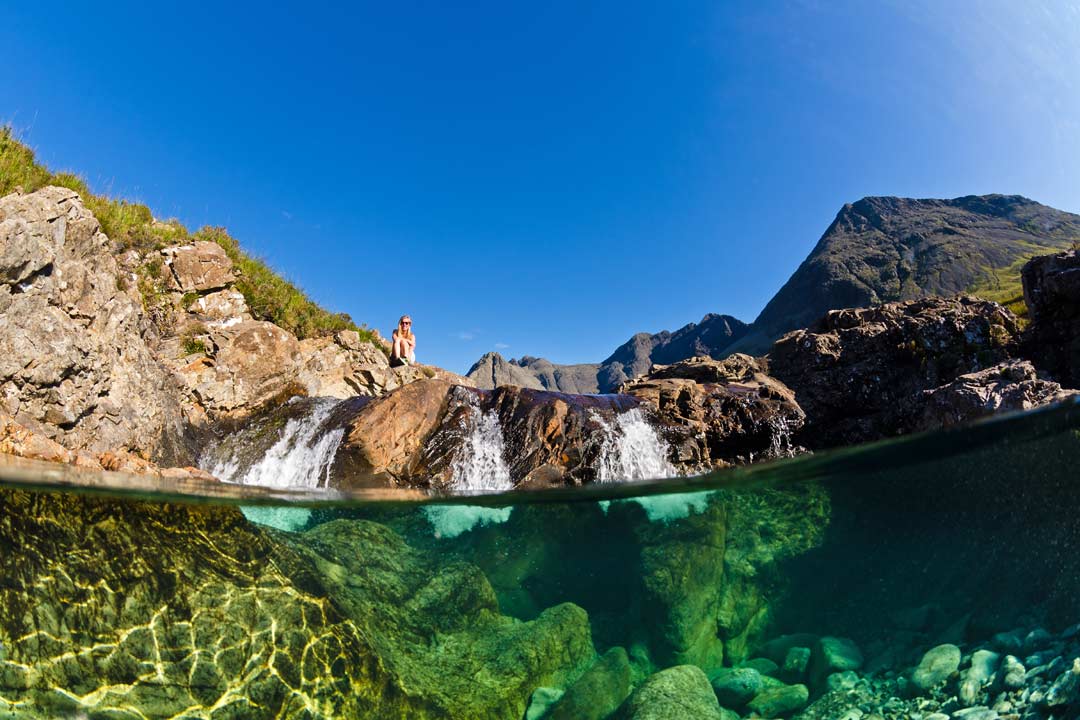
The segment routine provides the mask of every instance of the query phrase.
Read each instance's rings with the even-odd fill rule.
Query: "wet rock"
[[[792,683],[801,681],[806,678],[811,656],[811,650],[807,647],[790,647],[786,655],[783,664],[780,669],[780,673],[784,680]]]
[[[700,357],[665,366],[655,366],[644,376],[627,382],[619,387],[618,392],[632,395],[654,408],[659,419],[670,427],[669,437],[676,449],[677,460],[688,469],[703,469],[720,464],[748,462],[792,455],[802,450],[792,445],[791,436],[802,427],[805,417],[793,394],[784,384],[769,376],[764,362],[745,355],[735,354],[723,360]]]
[[[756,649],[756,654],[771,660],[779,665],[784,663],[790,649],[794,647],[800,647],[813,648],[818,638],[815,634],[804,633],[796,633],[778,636],[764,643]]]
[[[1075,706],[1080,707],[1080,657],[1073,660],[1072,667],[1064,672],[1055,680],[1046,694],[1044,703],[1047,708],[1058,708],[1068,706]]]
[[[680,665],[653,674],[637,688],[620,709],[616,717],[620,720],[685,720],[690,717],[699,720],[723,720],[721,708],[707,678],[700,668],[692,665]]]
[[[1018,654],[1022,652],[1024,641],[1024,634],[1018,630],[1013,631],[998,633],[994,635],[991,641],[992,646],[1001,653]]]
[[[995,720],[999,717],[997,711],[983,706],[974,707],[957,710],[952,713],[953,720]]]
[[[1018,330],[1013,315],[995,303],[962,296],[953,298],[933,298],[886,304],[870,308],[831,311],[809,329],[793,331],[776,342],[768,357],[770,373],[794,391],[796,400],[807,414],[807,423],[795,440],[814,449],[857,443],[910,432],[919,425],[925,409],[923,392],[951,382],[962,375],[979,371],[1008,359],[1015,350]]]
[[[750,659],[740,663],[739,667],[749,668],[757,670],[763,676],[774,676],[778,674],[780,669],[779,665],[771,659],[763,657],[759,657]]]
[[[1031,363],[1025,360],[1012,360],[981,371],[962,375],[949,384],[925,392],[925,409],[916,429],[931,429],[950,426],[1006,411],[1026,410],[1080,395],[1080,391],[1064,390],[1058,383],[1039,377]]]
[[[809,692],[806,686],[799,684],[766,689],[760,693],[748,704],[748,708],[762,718],[775,718],[789,715],[805,706],[809,698]]]
[[[963,704],[967,706],[975,705],[982,693],[984,688],[989,685],[1000,661],[1000,654],[984,649],[976,651],[972,656],[971,665],[962,674],[958,689],[958,697]]]
[[[1023,664],[1015,657],[1011,655],[1006,655],[998,671],[996,680],[1003,687],[1010,690],[1018,689],[1023,687],[1025,682],[1026,670]]]
[[[1042,628],[1036,628],[1030,632],[1024,637],[1023,646],[1023,652],[1030,654],[1048,647],[1055,639],[1049,632]]]
[[[727,708],[741,708],[758,694],[763,688],[762,676],[756,669],[750,668],[723,669],[712,678],[711,684],[721,705]]]
[[[853,690],[859,679],[858,675],[853,671],[842,671],[844,672],[832,673],[826,679],[825,686],[828,692]]]
[[[1021,274],[1024,290],[1024,298],[1032,321],[1024,335],[1025,353],[1034,360],[1037,367],[1050,373],[1052,377],[1066,387],[1073,388],[1080,387],[1080,254],[1075,251],[1035,258],[1025,265]]]
[[[530,702],[526,711],[525,720],[541,720],[552,706],[563,696],[564,691],[558,688],[540,687],[535,690],[530,698]]]
[[[623,647],[616,647],[609,650],[594,663],[585,673],[568,688],[560,700],[553,706],[548,714],[544,716],[545,720],[603,720],[611,715],[629,695],[631,671],[628,655]]]
[[[166,284],[173,289],[182,292],[204,292],[224,288],[234,282],[233,263],[219,244],[208,241],[198,241],[191,244],[166,248],[161,251],[165,264],[170,271],[166,275]]]
[[[812,683],[815,688],[823,686],[827,677],[833,673],[859,669],[863,663],[863,656],[857,645],[851,639],[826,636],[820,638],[814,646],[811,659],[809,672]]]
[[[919,692],[925,694],[942,685],[958,671],[961,659],[961,651],[957,646],[949,644],[942,644],[926,652],[912,674],[911,681],[914,688]]]

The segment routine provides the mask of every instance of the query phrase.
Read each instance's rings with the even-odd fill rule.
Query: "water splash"
[[[641,409],[635,408],[615,416],[613,423],[595,413],[592,418],[603,428],[604,440],[598,461],[597,476],[599,482],[614,482],[674,477],[678,472],[668,459],[669,447],[646,418]]]

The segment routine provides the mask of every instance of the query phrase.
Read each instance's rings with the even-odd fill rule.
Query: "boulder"
[[[617,718],[621,720],[685,720],[690,717],[699,720],[722,720],[721,708],[707,678],[700,668],[692,665],[680,665],[661,671],[650,676],[637,688],[620,709]]]
[[[1018,330],[1014,316],[998,304],[966,296],[889,303],[869,308],[831,311],[810,328],[789,333],[776,342],[768,357],[770,373],[794,391],[797,402],[806,413],[806,425],[795,439],[813,449],[846,445],[907,433],[919,426],[926,407],[925,391],[950,383],[960,376],[984,370],[1010,358],[1016,349]]]
[[[989,650],[982,649],[974,652],[970,665],[962,674],[958,689],[957,696],[966,707],[975,705],[984,689],[992,680],[1000,659],[999,654]]]
[[[792,445],[791,436],[803,426],[805,417],[792,392],[784,384],[769,376],[765,362],[738,353],[723,360],[700,357],[665,366],[654,366],[647,375],[620,385],[618,392],[630,395],[652,406],[660,422],[668,426],[668,437],[676,449],[675,458],[686,470],[697,471],[730,463],[743,463],[791,455],[800,450]]]
[[[157,363],[141,332],[146,322],[138,292],[118,266],[99,224],[74,191],[58,187],[47,187],[30,194],[15,193],[0,199],[0,408],[25,427],[58,442],[70,450],[94,453],[127,447],[169,464],[191,464],[193,450],[189,443],[186,418],[176,398],[181,394],[173,378]]]
[[[762,676],[755,668],[731,668],[722,670],[712,678],[711,683],[718,699],[722,706],[734,709],[741,708],[761,692],[763,687]]]
[[[784,685],[763,690],[748,705],[749,709],[761,718],[775,718],[788,716],[804,707],[809,700],[809,690],[805,685],[798,684],[794,685]]]
[[[1050,373],[1053,378],[1067,388],[1080,388],[1080,253],[1073,251],[1035,258],[1027,263],[1022,271],[1025,304],[1028,308],[1031,322],[1024,334],[1025,354],[1034,360],[1037,367]]]
[[[232,262],[220,245],[209,241],[197,241],[191,244],[169,247],[161,251],[165,264],[169,271],[164,278],[168,288],[181,292],[204,292],[225,288],[236,280]]]
[[[957,646],[950,644],[942,644],[931,649],[924,654],[919,664],[912,673],[911,684],[919,692],[925,694],[942,685],[958,671],[961,659],[961,651]]]
[[[198,319],[212,326],[217,325],[228,326],[253,319],[244,297],[238,290],[227,288],[198,297],[187,307],[188,311],[197,315]]]
[[[586,672],[569,687],[558,702],[543,716],[545,720],[605,720],[619,707],[629,694],[631,671],[628,655],[623,647],[614,647],[609,650],[594,663]]]
[[[813,648],[809,668],[809,675],[816,691],[823,687],[827,677],[833,673],[860,669],[864,661],[863,656],[858,646],[848,638],[826,636],[818,639]]]
[[[1030,362],[1025,360],[1011,360],[977,372],[962,375],[948,384],[924,392],[924,411],[915,429],[933,429],[951,426],[1001,412],[1026,410],[1080,395],[1080,391],[1063,389],[1059,384],[1040,376]]]

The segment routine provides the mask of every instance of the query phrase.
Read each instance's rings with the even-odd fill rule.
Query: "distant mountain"
[[[1020,196],[986,195],[947,200],[868,197],[843,207],[810,254],[750,326],[727,315],[708,315],[698,324],[690,324],[673,333],[638,333],[600,364],[558,365],[533,356],[507,361],[496,353],[487,353],[467,374],[481,387],[509,384],[568,392],[610,392],[624,380],[645,373],[651,364],[668,364],[701,354],[720,359],[733,352],[765,354],[775,340],[788,331],[808,326],[830,309],[868,306],[891,301],[967,292],[1023,310],[1019,268],[1030,258],[1064,249],[1080,241],[1080,215],[1057,210]]]
[[[545,359],[526,356],[518,360],[507,360],[497,353],[487,353],[468,371],[467,376],[483,389],[507,384],[572,393],[604,393],[612,391],[625,380],[644,373],[653,364],[666,364],[690,357],[701,355],[719,358],[727,355],[726,348],[747,331],[747,325],[732,316],[708,314],[697,324],[691,323],[674,332],[663,331],[655,334],[638,333],[618,348],[603,363],[567,365],[554,364]]]
[[[1063,249],[1080,239],[1080,217],[1019,196],[991,195],[962,197],[950,200],[868,197],[843,207],[807,258],[762,311],[747,334],[730,350],[764,354],[778,337],[791,330],[806,327],[830,309],[867,306],[885,302],[968,292],[1015,307],[1021,305],[1020,266],[1032,257]]]

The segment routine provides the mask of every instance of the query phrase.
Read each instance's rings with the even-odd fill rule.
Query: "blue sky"
[[[289,6],[122,3],[23,3],[6,8],[0,35],[7,63],[0,89],[0,120],[10,121],[50,167],[78,171],[98,190],[147,202],[161,217],[177,217],[190,226],[220,224],[321,302],[387,334],[404,311],[415,318],[419,359],[462,372],[485,351],[544,356],[558,362],[599,361],[634,332],[673,329],[713,311],[751,320],[807,254],[843,203],[876,194],[940,198],[987,192],[1019,193],[1065,210],[1080,211],[1080,11],[1077,2],[912,2],[744,2],[361,3],[349,10],[312,1]]]

